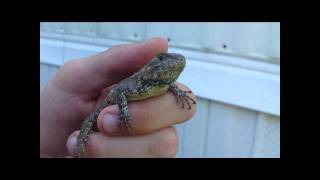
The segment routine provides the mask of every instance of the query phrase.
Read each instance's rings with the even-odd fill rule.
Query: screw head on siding
[[[95,31],[93,29],[89,29],[89,34],[91,35],[95,35]]]
[[[58,30],[60,32],[64,32],[64,27],[62,26],[60,26]]]

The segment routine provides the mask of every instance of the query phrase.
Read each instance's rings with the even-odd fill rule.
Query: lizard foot
[[[188,109],[191,109],[191,106],[189,100],[194,104],[196,104],[196,102],[186,93],[192,93],[192,91],[184,91],[180,89],[175,85],[174,84],[170,86],[170,90],[173,92],[176,97],[176,103],[181,103],[181,108],[184,108],[186,102],[187,106],[188,104]]]

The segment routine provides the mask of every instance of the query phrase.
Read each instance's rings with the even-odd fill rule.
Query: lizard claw
[[[185,102],[188,106],[189,111],[191,108],[191,106],[189,100],[194,104],[196,104],[196,102],[190,97],[189,97],[187,93],[192,93],[192,91],[188,90],[190,91],[184,91],[180,90],[177,86],[173,86],[171,89],[174,94],[176,97],[176,103],[181,103],[181,108],[185,108],[184,107]]]

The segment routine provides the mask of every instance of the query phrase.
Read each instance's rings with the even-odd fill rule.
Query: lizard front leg
[[[119,95],[117,97],[117,103],[119,107],[120,113],[119,117],[120,123],[120,128],[126,131],[124,132],[126,133],[131,133],[133,126],[132,121],[131,123],[131,118],[130,114],[128,110],[127,99],[124,93],[119,93]]]
[[[187,93],[192,93],[192,91],[184,91],[180,89],[173,83],[171,85],[170,83],[169,89],[176,97],[176,103],[178,103],[178,102],[182,104],[181,108],[184,108],[185,103],[189,104],[188,105],[188,109],[191,109],[191,106],[189,100],[192,101],[193,104],[197,104],[196,103],[191,97],[189,97]]]

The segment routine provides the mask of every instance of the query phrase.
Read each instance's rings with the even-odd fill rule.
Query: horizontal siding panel
[[[65,23],[65,30],[66,34],[78,35],[83,36],[96,36],[97,34],[97,29],[98,25],[97,23],[87,22],[79,22],[75,23],[69,22],[70,23]]]
[[[222,53],[235,54],[233,41],[233,37],[235,29],[235,24],[233,23],[209,23],[206,25],[205,34],[205,39],[204,46],[205,48],[210,50],[210,51]]]
[[[65,31],[64,23],[60,22],[41,22],[40,25],[40,30],[43,31],[49,32],[60,33],[64,33]]]
[[[94,23],[90,22],[81,23],[79,22],[75,23],[70,22],[66,23],[41,23],[39,28],[43,31],[71,34],[71,35],[88,36],[98,38],[108,38],[131,41],[142,41],[149,38],[156,37],[164,37],[169,39],[169,46],[190,49],[194,49],[207,52],[228,54],[237,56],[253,58],[259,60],[259,59],[268,60],[274,62],[279,62],[280,56],[280,23],[213,23],[185,22],[147,23]]]
[[[146,38],[158,37],[159,36],[167,38],[170,46],[174,46],[184,48],[188,48],[201,50],[202,46],[203,36],[203,28],[205,24],[203,23],[176,23],[170,22],[172,23],[148,23],[147,26],[146,34]]]
[[[269,58],[268,54],[269,40],[271,36],[270,29],[271,31],[271,24],[269,23],[236,23],[236,25],[234,33],[234,41],[233,41],[236,53],[240,55],[252,57],[257,58],[267,59]],[[242,49],[243,51],[240,50]]]
[[[172,30],[173,28],[172,24],[174,23],[147,23],[146,28],[146,39],[148,39],[154,37],[160,37],[167,38],[171,37],[171,39],[173,34]],[[168,43],[171,44],[171,42]]]
[[[262,111],[274,114],[280,114],[280,79],[279,75],[272,75],[264,73],[222,65],[191,61],[188,61],[185,69],[178,80],[190,86],[190,88],[195,90],[196,95],[210,99],[236,105],[250,109]]]
[[[214,52],[230,54],[234,55],[259,59],[264,59],[279,58],[280,46],[280,32],[279,23],[208,23],[206,26],[205,41],[204,46]]]
[[[100,23],[99,22],[98,27],[99,36],[105,38],[110,38],[123,40],[134,41],[143,41],[145,38],[145,34],[146,24],[144,23]]]

